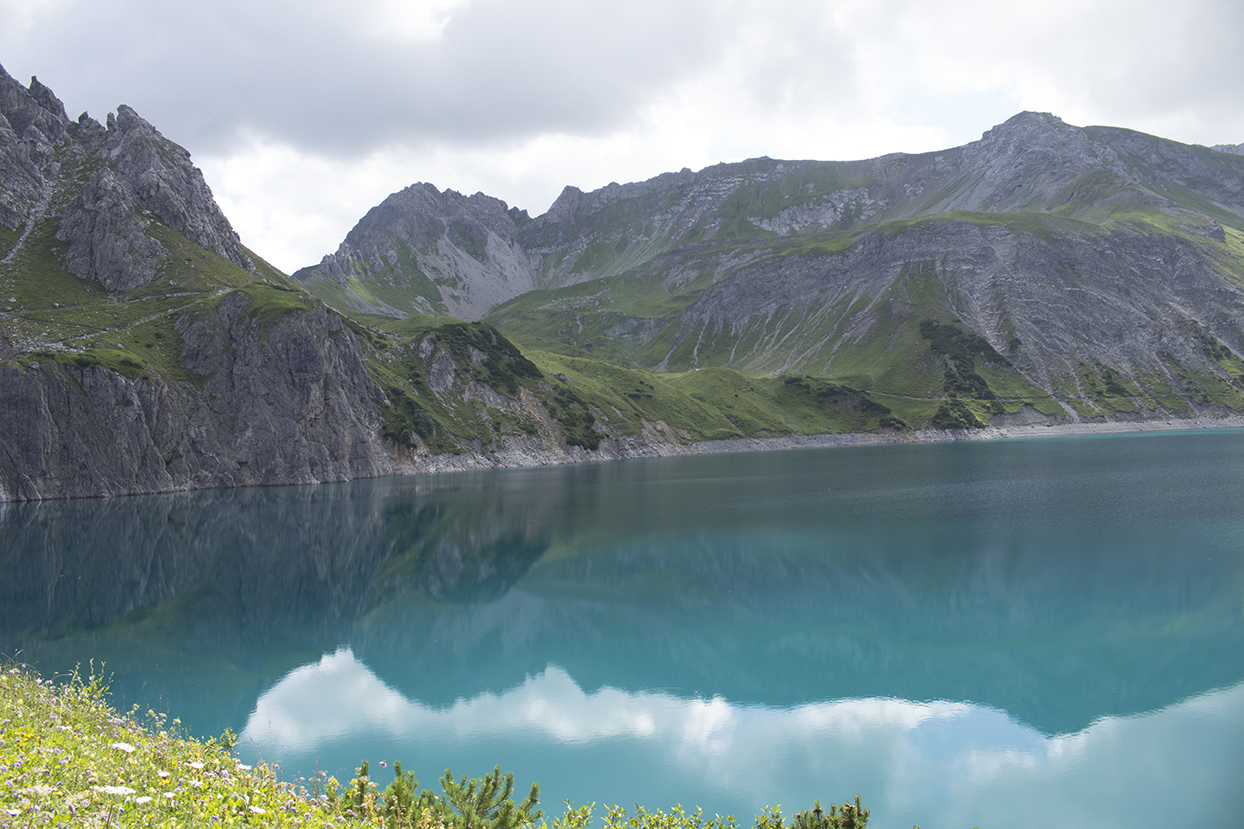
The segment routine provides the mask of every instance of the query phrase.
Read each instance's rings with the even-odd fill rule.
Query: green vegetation
[[[55,239],[55,220],[47,220],[34,230],[14,263],[0,269],[0,291],[15,300],[4,327],[11,338],[29,343],[29,356],[39,362],[54,362],[68,369],[106,368],[128,377],[200,384],[203,379],[184,368],[179,322],[209,316],[232,290],[248,294],[248,313],[257,317],[264,331],[290,312],[306,313],[316,307],[314,301],[293,282],[252,253],[259,273],[253,274],[187,240],[185,236],[153,220],[148,231],[163,246],[166,256],[151,282],[126,294],[111,294],[94,281],[81,279],[65,271],[61,264],[62,244]]]
[[[1048,213],[1030,212],[995,213],[975,211],[952,211],[947,213],[923,215],[915,218],[887,222],[877,228],[882,232],[893,233],[908,227],[915,227],[932,223],[960,221],[987,227],[1006,227],[1019,233],[1029,234],[1046,241],[1054,241],[1059,233],[1087,236],[1103,235],[1108,232],[1106,228],[1094,223]]]
[[[940,429],[969,429],[985,427],[986,423],[962,400],[957,398],[952,398],[939,405],[937,410],[929,422],[930,427]]]
[[[149,710],[140,718],[137,707],[123,715],[107,706],[107,682],[93,671],[46,681],[19,666],[5,666],[0,678],[0,826],[213,827],[224,826],[321,827],[348,825],[370,829],[551,829],[587,829],[596,804],[577,807],[567,802],[565,812],[548,824],[538,806],[539,788],[535,782],[522,802],[514,803],[513,775],[497,768],[480,779],[456,778],[448,768],[439,782],[444,795],[421,789],[413,774],[395,763],[391,782],[374,779],[366,759],[346,785],[322,773],[292,781],[280,781],[273,766],[243,766],[231,752],[237,740],[228,730],[218,739],[200,741],[183,735],[180,721]],[[738,829],[736,819],[685,812],[680,805],[669,811],[605,807],[604,829]],[[869,813],[857,795],[853,802],[800,812],[786,825],[778,807],[769,808],[755,818],[756,829],[866,829]]]
[[[980,400],[992,400],[998,397],[989,387],[986,381],[977,371],[978,357],[988,362],[1009,366],[1010,362],[1001,356],[984,338],[965,330],[958,324],[942,324],[930,319],[923,319],[919,327],[921,336],[929,341],[929,347],[936,354],[945,357],[947,363],[944,374],[944,389],[950,395],[962,395]]]

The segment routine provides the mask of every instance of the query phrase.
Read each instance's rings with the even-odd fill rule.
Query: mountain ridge
[[[475,280],[488,279],[490,249],[476,240],[475,248],[446,232],[436,239],[413,239],[397,230],[387,230],[388,238],[375,238],[374,223],[359,222],[339,251],[320,264],[296,271],[295,278],[313,287],[327,270],[340,287],[367,282],[367,273],[383,271],[388,287],[399,288],[406,275],[397,260],[403,253],[417,271],[424,304],[407,309],[388,305],[388,313],[455,313],[472,319],[500,293],[563,287],[588,279],[621,273],[681,245],[701,240],[848,229],[922,216],[967,210],[993,213],[1054,212],[1073,218],[1105,214],[1122,204],[1187,210],[1178,200],[1148,191],[1130,162],[1106,142],[1121,143],[1142,161],[1151,139],[1173,149],[1178,144],[1116,127],[1071,127],[1050,114],[1024,112],[985,132],[981,139],[958,148],[919,154],[895,154],[851,162],[781,161],[765,157],[664,174],[642,182],[609,185],[588,193],[568,185],[543,215],[515,220],[503,201],[490,211],[456,215],[454,220],[472,222],[507,253],[497,258],[497,270],[509,269],[484,301],[462,302],[442,291],[437,295],[426,289],[444,280],[456,292],[465,282],[423,253],[432,244],[473,254]],[[1158,172],[1153,178],[1169,189],[1188,177],[1213,183],[1223,179],[1223,172],[1199,158],[1195,146],[1177,154],[1175,177]],[[1214,193],[1218,209],[1211,218],[1244,229],[1244,210],[1239,191],[1240,172],[1237,168]],[[349,290],[331,296],[340,305],[349,306]],[[381,203],[395,208],[401,190]],[[350,263],[362,259],[368,262],[354,270]],[[613,225],[605,234],[598,232],[601,224]],[[411,186],[439,192],[426,183]],[[482,192],[468,199],[489,200]]]
[[[570,186],[537,218],[492,197],[411,184],[370,210],[332,255],[288,278],[243,246],[187,153],[125,105],[101,124],[85,114],[71,122],[58,98],[34,78],[25,88],[0,70],[0,501],[340,480],[408,472],[569,462],[706,451],[706,440],[746,449],[775,436],[797,446],[837,433],[874,433],[829,442],[964,436],[985,425],[1188,419],[1244,412],[1244,157],[1110,127],[1074,127],[1049,114],[1022,113],[961,148],[848,162],[749,159],[585,192]]]
[[[474,312],[500,294],[515,293],[482,317],[522,345],[666,374],[717,365],[753,375],[800,373],[849,383],[898,404],[909,421],[926,423],[932,406],[946,422],[970,427],[1030,405],[1054,420],[1183,417],[1208,408],[1235,412],[1241,405],[1244,297],[1244,164],[1239,156],[1115,127],[1075,127],[1048,113],[1022,112],[960,148],[847,162],[785,161],[763,157],[583,192],[567,186],[546,213],[532,219],[480,194],[460,202],[489,206],[489,216],[474,215],[492,245],[476,245],[471,277],[456,274],[453,290],[488,298],[471,306],[437,301],[445,274],[421,250],[462,250],[460,234],[413,241],[396,230],[369,236],[361,222],[350,239],[356,249],[403,246],[404,258],[389,253],[387,314],[401,317],[402,262],[421,263],[423,313]],[[923,320],[958,327],[986,343],[998,359],[961,370],[919,333]],[[342,269],[331,293],[314,267],[295,274],[308,288],[344,311],[353,307],[351,293],[373,283],[367,268]],[[489,277],[493,253],[504,249],[505,280]]]

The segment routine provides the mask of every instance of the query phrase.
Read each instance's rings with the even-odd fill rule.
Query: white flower
[[[267,811],[258,806],[252,805],[251,804],[250,809],[251,813],[259,814],[263,814]]]
[[[195,761],[187,764],[188,766],[197,770],[200,770],[204,768],[204,763],[197,761]]]
[[[164,779],[170,777],[170,772],[164,770],[158,771],[158,777]]]
[[[126,796],[136,794],[134,789],[124,786],[92,786],[93,790],[101,793],[113,795],[124,795]]]
[[[162,796],[168,799],[172,801],[175,797],[175,793],[171,792],[164,792]]]
[[[237,765],[237,769],[243,771],[248,771],[253,768],[249,765],[243,764],[239,762]]]
[[[139,804],[144,804],[149,802],[153,799],[148,796],[143,796],[136,798],[135,802]]]
[[[28,787],[19,790],[19,793],[26,794],[47,795],[52,793],[55,791],[53,787],[43,784],[39,784]]]
[[[133,745],[123,742],[114,742],[110,747],[120,750],[126,753],[131,753],[136,749]]]

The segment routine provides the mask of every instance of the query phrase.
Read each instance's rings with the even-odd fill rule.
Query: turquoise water
[[[538,779],[548,811],[564,800],[668,808],[678,803],[745,819],[774,802],[788,812],[861,794],[877,827],[1101,827],[1145,825],[1239,826],[1244,801],[1244,431],[1219,431],[801,451],[404,478],[315,487],[241,490],[5,507],[1,512],[0,650],[51,673],[94,658],[114,673],[114,703],[165,709],[200,736],[235,730],[243,757],[278,763],[289,778],[320,769],[347,775],[360,759],[399,761],[432,787],[445,768],[477,776],[500,764],[522,786]]]

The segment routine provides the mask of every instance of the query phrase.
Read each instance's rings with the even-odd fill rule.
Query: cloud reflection
[[[735,706],[723,699],[683,699],[665,692],[628,692],[606,687],[591,693],[584,692],[562,668],[552,665],[516,688],[500,693],[483,693],[447,707],[433,707],[408,699],[382,682],[345,648],[291,672],[259,699],[242,735],[243,739],[270,750],[303,751],[359,733],[374,733],[465,738],[484,735],[508,734],[542,738],[565,744],[583,744],[605,739],[622,738],[666,741],[681,754],[718,755],[739,751],[763,732],[793,735],[830,734],[849,740],[868,738],[879,728],[908,731],[929,720],[962,718],[971,712],[971,706],[955,703],[914,703],[892,699],[834,701],[780,709]]]
[[[483,739],[572,752],[572,776],[595,761],[575,752],[590,746],[613,756],[601,762],[609,769],[621,769],[618,750],[649,777],[677,777],[678,799],[745,816],[773,802],[784,803],[788,812],[808,806],[813,798],[838,799],[863,791],[880,823],[931,827],[984,825],[1043,826],[1053,813],[1064,826],[1125,826],[1130,821],[1156,825],[1167,811],[1172,820],[1196,815],[1206,827],[1220,825],[1242,805],[1234,777],[1244,765],[1244,686],[1211,692],[1147,715],[1101,719],[1078,733],[1046,736],[995,709],[953,701],[917,702],[883,698],[828,701],[785,708],[735,705],[722,698],[686,699],[664,691],[629,692],[607,687],[587,693],[561,668],[553,665],[506,692],[481,694],[436,708],[396,693],[345,649],[293,671],[260,697],[240,737],[259,756],[275,759],[324,751],[346,742],[399,750],[398,745],[441,751]],[[631,802],[645,779],[631,770],[624,795],[591,789],[597,802]],[[531,766],[520,771],[552,783],[533,750]],[[675,802],[651,801],[646,805],[668,807]]]

